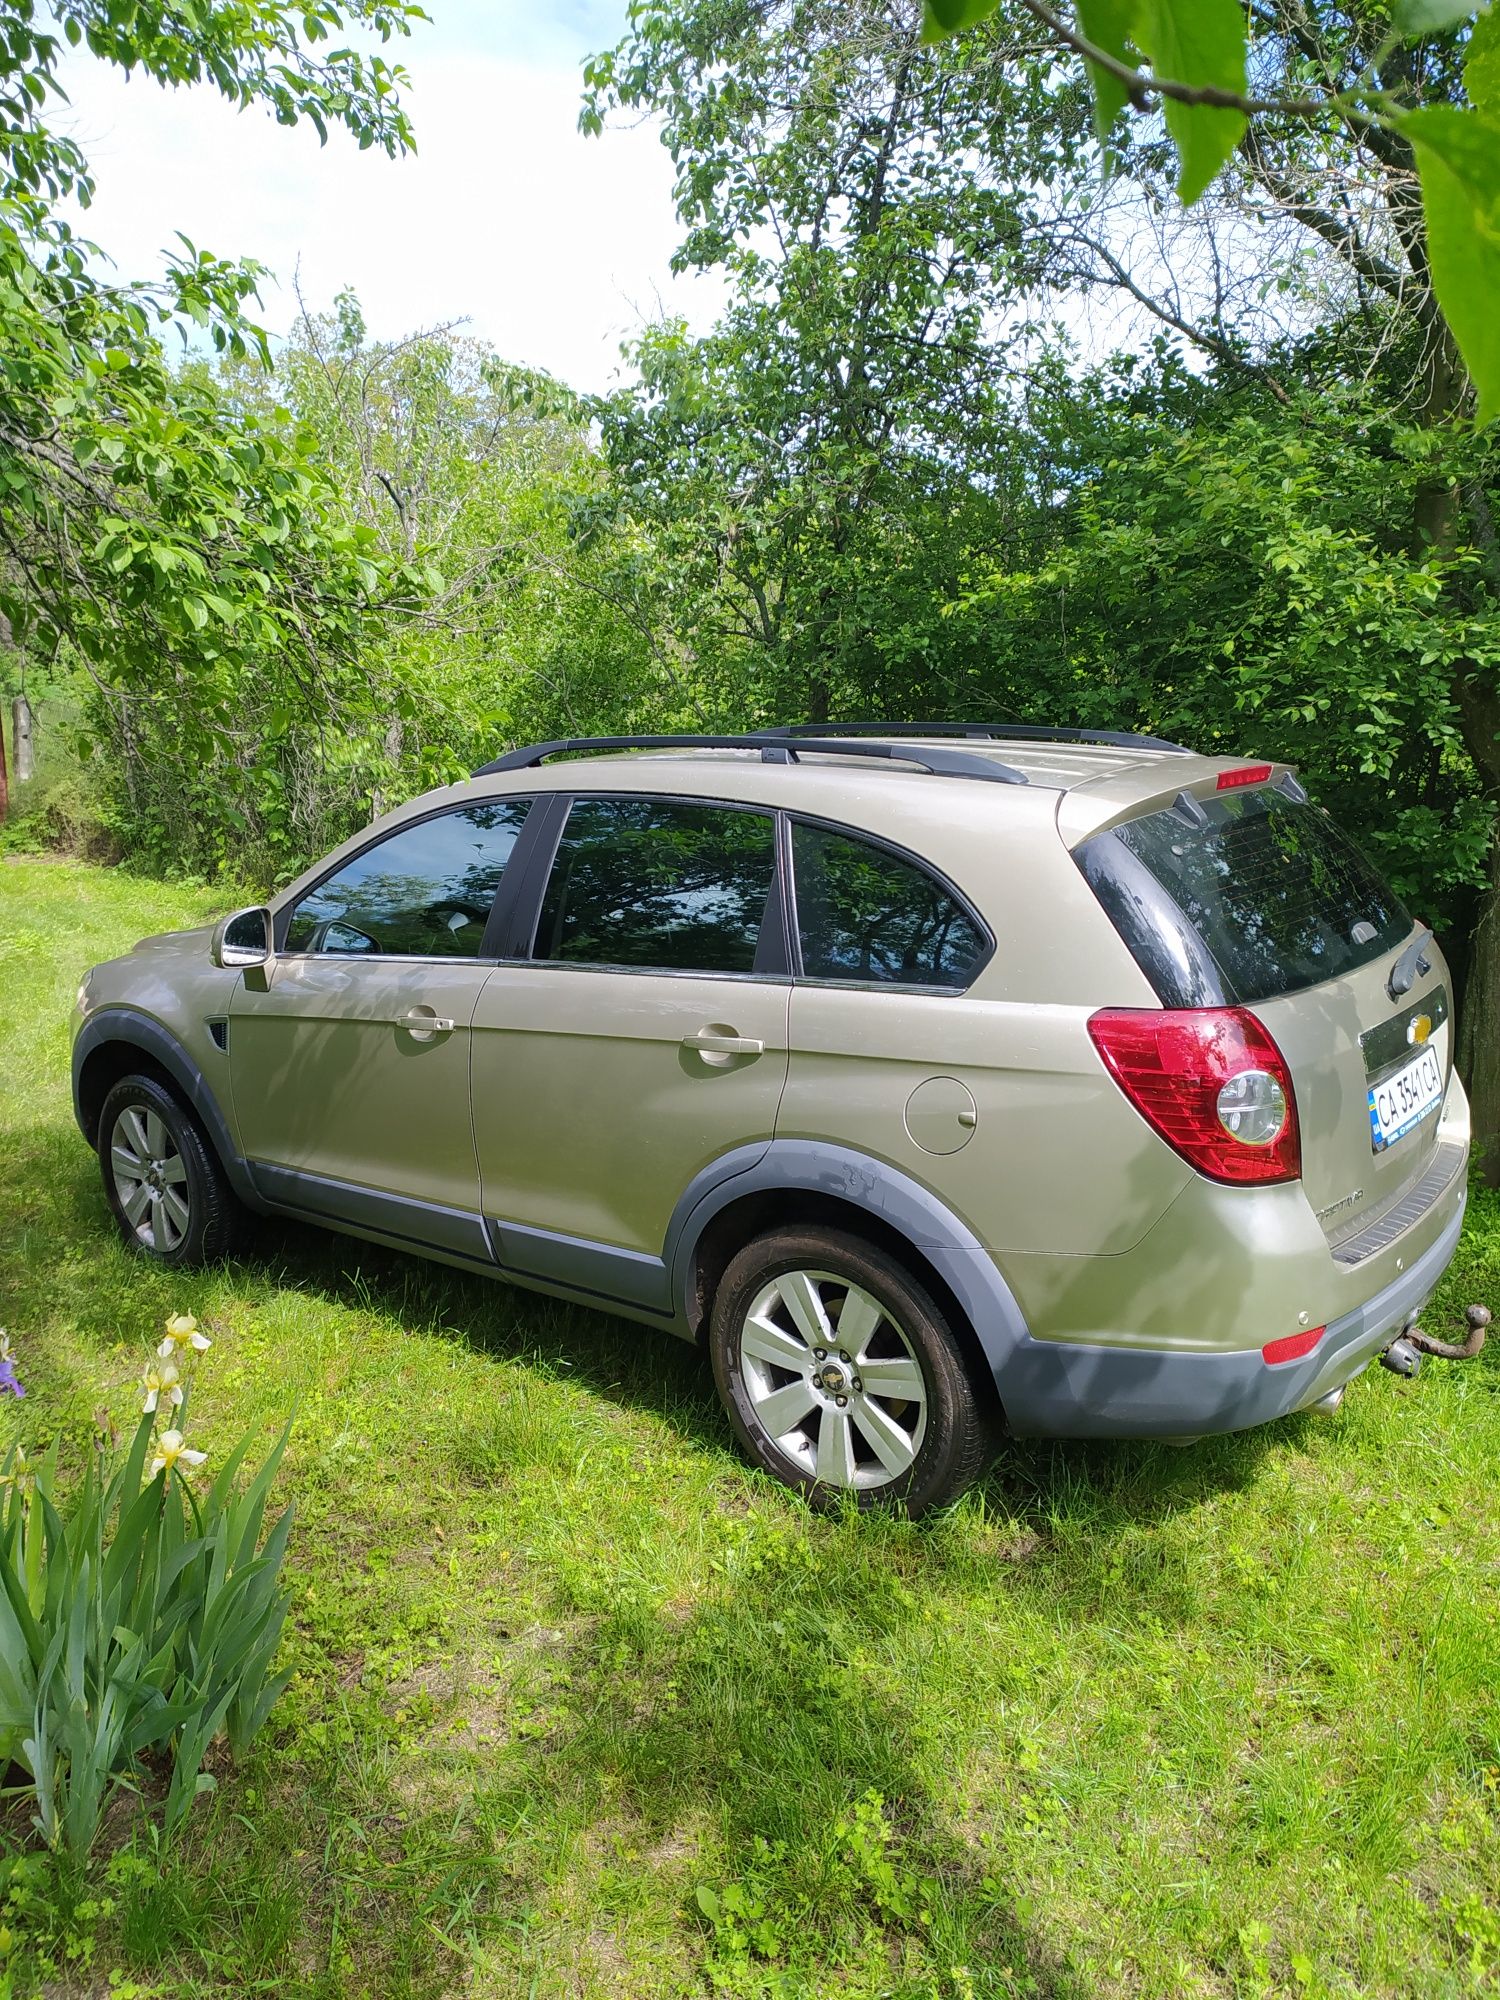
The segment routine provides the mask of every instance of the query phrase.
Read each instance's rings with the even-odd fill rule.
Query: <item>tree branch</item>
[[[1089,250],[1108,270],[1115,284],[1156,318],[1217,359],[1262,383],[1282,406],[1289,406],[1291,399],[1283,383],[1268,370],[1251,361],[1225,338],[1187,320],[1138,285],[1124,266],[1103,244],[1091,237],[1076,235],[1074,239]]]
[[[1117,58],[1075,30],[1043,0],[1022,0],[1022,5],[1068,48],[1122,84],[1134,100],[1144,93],[1191,106],[1236,110],[1246,116],[1278,114],[1318,120],[1337,108],[1332,99],[1263,99],[1213,86],[1190,86],[1171,79],[1155,76]]]
[[[1255,176],[1285,213],[1328,243],[1355,273],[1401,304],[1409,303],[1410,284],[1402,272],[1364,244],[1349,224],[1299,194],[1291,182],[1273,164],[1256,129],[1250,125],[1243,136],[1240,149]],[[1417,306],[1419,317],[1434,309],[1429,294],[1422,295]]]

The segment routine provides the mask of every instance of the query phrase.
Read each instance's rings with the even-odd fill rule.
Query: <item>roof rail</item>
[[[803,737],[810,734],[824,737],[863,736],[894,737],[956,737],[992,741],[1019,740],[1085,743],[1192,754],[1188,747],[1150,734],[1101,729],[959,722],[905,723],[856,722],[852,723],[779,725],[757,732],[771,738]]]
[[[750,749],[759,752],[763,762],[795,762],[803,754],[856,757],[911,765],[930,774],[955,776],[1008,784],[1028,784],[1027,774],[997,760],[946,748],[910,749],[903,745],[828,739],[798,731],[795,744],[768,732],[735,735],[683,734],[567,738],[514,749],[474,771],[476,777],[537,767],[550,758],[570,753],[603,753],[617,750],[704,749]]]

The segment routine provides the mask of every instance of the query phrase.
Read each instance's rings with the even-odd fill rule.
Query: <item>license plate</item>
[[[1395,1143],[1437,1108],[1442,1100],[1444,1083],[1441,1060],[1436,1049],[1427,1046],[1409,1064],[1369,1089],[1369,1108],[1373,1149],[1378,1152]]]

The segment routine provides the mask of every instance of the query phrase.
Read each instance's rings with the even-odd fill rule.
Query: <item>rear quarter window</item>
[[[1400,946],[1412,929],[1412,917],[1367,859],[1322,811],[1268,786],[1219,796],[1140,816],[1082,844],[1075,858],[1166,1005],[1203,1005],[1218,999],[1252,1005],[1343,976]]]
[[[932,874],[883,846],[809,822],[794,821],[791,835],[801,970],[804,979],[962,991],[972,981],[987,955],[989,941],[971,915]]]

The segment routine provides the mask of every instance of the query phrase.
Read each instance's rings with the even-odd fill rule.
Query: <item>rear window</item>
[[[1080,865],[1167,1005],[1200,1005],[1215,997],[1251,1005],[1345,975],[1399,946],[1412,929],[1412,917],[1366,859],[1321,811],[1267,786],[1216,797],[1142,816],[1091,840],[1079,850]],[[1217,971],[1220,996],[1205,992]]]

